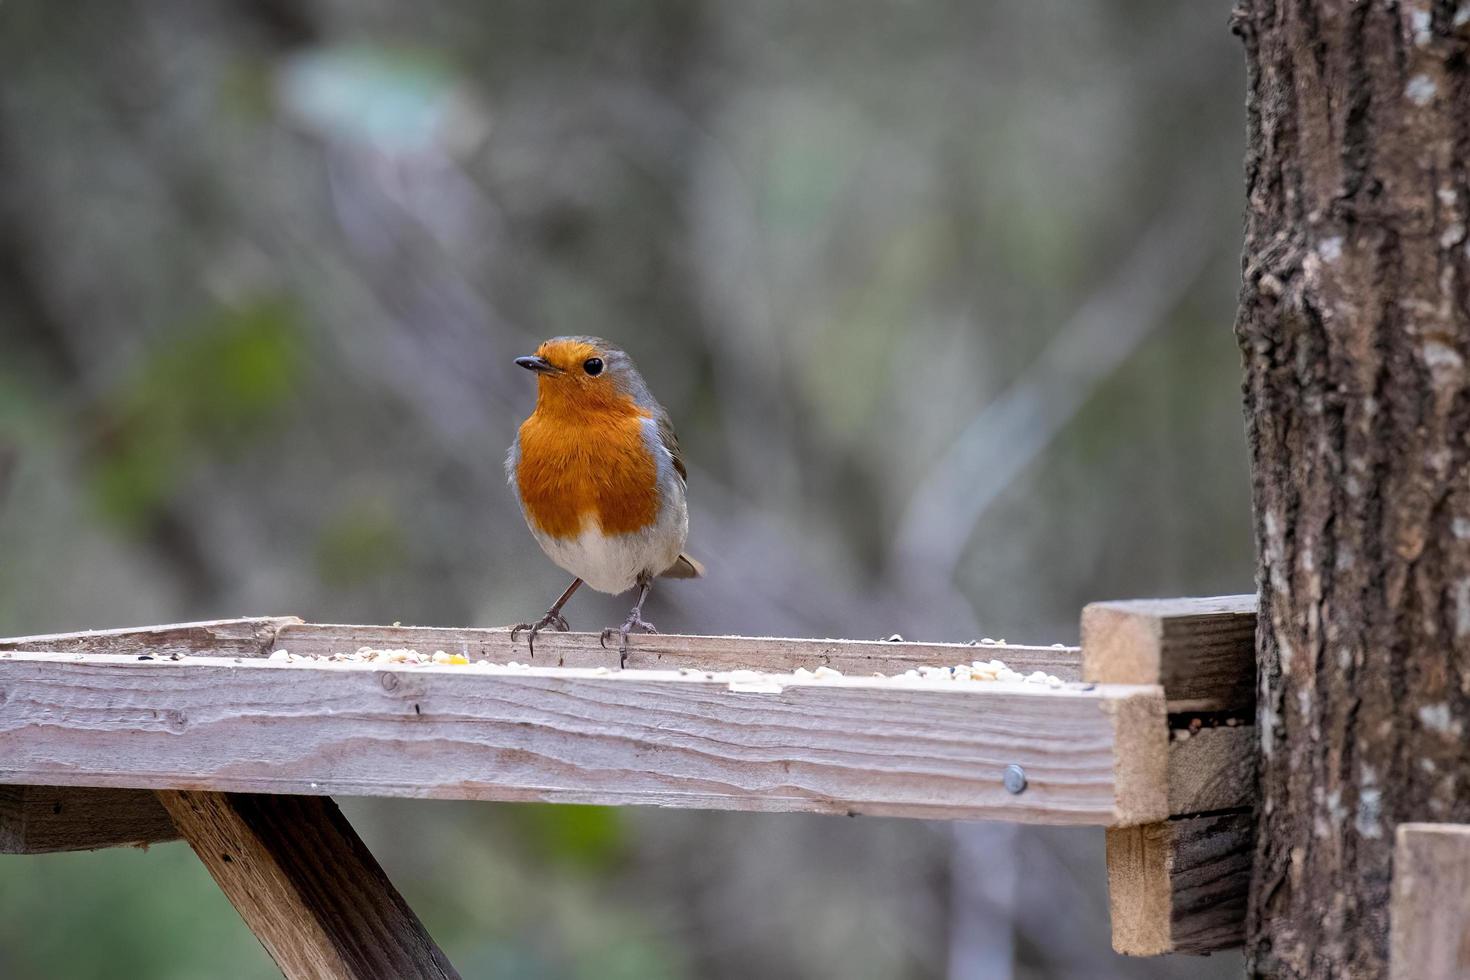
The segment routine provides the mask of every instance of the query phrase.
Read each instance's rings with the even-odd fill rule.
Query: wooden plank
[[[275,648],[277,635],[284,626],[302,622],[294,617],[251,617],[142,627],[26,636],[0,639],[0,651],[25,650],[87,654],[144,655],[162,659],[192,655],[207,655],[223,657],[266,656]]]
[[[1166,814],[1167,733],[1160,690],[1149,686],[1077,685],[1055,689],[1036,684],[844,678],[811,682],[775,675],[562,668],[522,669],[202,658],[142,661],[129,657],[14,652],[0,655],[0,782],[287,793],[372,795],[966,818],[1105,825],[1155,821]],[[1005,790],[1002,775],[1011,763],[1024,767],[1028,786],[1018,795]]]
[[[524,635],[511,642],[509,629],[307,624],[294,617],[259,617],[242,619],[0,639],[0,651],[16,650],[145,655],[157,658],[189,655],[263,657],[280,647],[305,656],[328,656],[361,648],[437,650],[503,663],[513,660],[572,667],[618,667],[618,654],[596,642],[597,634],[548,632],[538,636],[534,658]],[[1023,674],[1040,670],[1066,681],[1081,680],[1081,652],[1079,647],[1002,644],[920,643],[899,641],[650,634],[633,636],[627,668],[791,671],[796,668],[826,666],[850,674],[896,674],[921,666],[946,666],[996,658]]]
[[[1254,802],[1257,751],[1256,730],[1253,726],[1220,726],[1191,732],[1186,730],[1172,732],[1169,749],[1168,786],[1170,815],[1187,815],[1250,807]]]
[[[330,798],[164,791],[157,796],[201,861],[289,980],[445,980],[459,976]]]
[[[1391,948],[1390,969],[1392,980],[1462,980],[1470,976],[1470,824],[1405,823],[1397,828],[1391,907]]]
[[[0,786],[0,853],[28,854],[97,849],[118,846],[144,846],[179,838],[172,822],[151,791],[26,785]]]
[[[848,674],[897,673],[920,666],[949,666],[999,658],[1022,674],[1041,670],[1065,681],[1081,680],[1081,653],[1077,647],[871,641],[856,640],[654,634],[632,636],[626,667],[636,669],[754,670],[788,672],[800,667],[828,666]],[[568,667],[618,667],[618,652],[601,647],[596,634],[544,632],[537,637],[534,659],[523,634],[512,644],[508,630],[299,624],[284,627],[277,644],[297,654],[317,656],[354,651],[363,645],[378,649],[410,648],[428,652],[439,650],[502,663],[512,660]]]
[[[1083,679],[1103,683],[1153,683],[1163,685],[1171,714],[1226,712],[1242,718],[1253,718],[1255,698],[1255,648],[1256,596],[1248,595],[1193,599],[1147,600],[1093,603],[1084,608],[1082,616]]]
[[[1247,810],[1231,813],[1179,818],[1141,826],[1107,829],[1106,841],[1113,948],[1126,955],[1158,955],[1166,953],[1208,953],[1235,947],[1243,943],[1246,906],[1254,847],[1254,815]]]

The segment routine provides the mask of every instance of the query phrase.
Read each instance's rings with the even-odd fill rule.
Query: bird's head
[[[600,338],[585,336],[555,337],[542,343],[534,354],[517,358],[514,363],[537,374],[539,404],[548,407],[568,407],[582,411],[636,409],[647,407],[652,400],[647,388],[631,359],[623,350]]]

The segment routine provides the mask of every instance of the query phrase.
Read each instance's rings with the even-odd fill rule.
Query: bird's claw
[[[625,666],[628,653],[628,636],[634,630],[649,634],[657,634],[658,630],[650,623],[646,622],[636,612],[620,627],[607,627],[600,634],[600,645],[606,650],[608,640],[615,635],[619,638],[620,667]]]
[[[511,629],[510,638],[513,645],[521,631],[529,631],[528,644],[530,655],[534,659],[534,643],[536,635],[545,628],[549,626],[560,632],[567,632],[570,628],[569,624],[565,617],[558,611],[550,611],[536,623],[524,623],[516,625]]]

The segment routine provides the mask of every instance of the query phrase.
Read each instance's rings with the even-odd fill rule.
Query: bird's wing
[[[676,434],[667,411],[659,407],[655,413],[655,419],[657,426],[657,433],[660,444],[669,454],[674,468],[681,479],[687,484],[687,473]]]
[[[659,407],[654,415],[659,443],[669,454],[673,467],[682,482],[687,485],[687,473],[676,434],[669,416],[665,410]],[[671,566],[660,573],[661,577],[674,578],[698,578],[703,576],[705,572],[703,565],[691,556],[681,553]]]

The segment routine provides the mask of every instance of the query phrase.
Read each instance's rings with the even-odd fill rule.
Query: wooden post
[[[160,791],[157,797],[222,890],[289,980],[443,980],[459,977],[330,798],[182,791]]]
[[[1110,828],[1107,832],[1107,856],[1114,949],[1124,954],[1205,953],[1238,947],[1243,941],[1253,848],[1253,805],[1256,747],[1253,721],[1255,596],[1229,596],[1220,598],[1097,603],[1083,609],[1083,679],[1098,682],[1161,683],[1170,726],[1167,820],[1142,826]]]
[[[1391,909],[1391,977],[1395,980],[1463,980],[1470,975],[1470,825],[1453,824],[1403,823],[1397,828]]]

